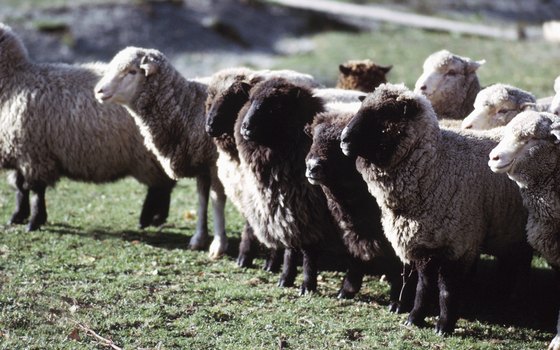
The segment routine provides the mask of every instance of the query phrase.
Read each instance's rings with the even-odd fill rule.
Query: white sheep
[[[529,243],[540,253],[555,270],[557,275],[560,271],[560,193],[560,117],[550,113],[531,111],[526,111],[517,115],[505,128],[503,140],[490,152],[488,164],[492,171],[500,174],[505,173],[518,184],[524,203],[528,210],[527,234]],[[560,350],[560,314],[557,325],[557,334],[549,346],[549,350]]]
[[[47,219],[45,192],[46,186],[52,186],[63,176],[76,180],[99,183],[113,181],[131,175],[149,188],[140,219],[140,227],[152,224],[158,225],[163,223],[167,217],[171,191],[175,183],[165,174],[152,153],[143,146],[143,140],[126,110],[117,106],[99,106],[91,91],[96,82],[100,78],[105,66],[101,63],[81,65],[53,64],[43,64],[32,62],[23,43],[10,27],[0,23],[0,140],[0,167],[16,170],[9,178],[16,189],[17,205],[9,223],[23,223],[31,213],[27,230],[37,230]],[[29,205],[29,190],[33,193],[31,209]]]
[[[481,90],[477,95],[474,104],[474,109],[463,121],[461,125],[462,129],[491,129],[495,127],[504,126],[520,112],[528,108],[535,108],[536,104],[536,99],[531,93],[516,87],[504,84],[494,84]]]
[[[183,177],[196,177],[199,202],[198,211],[198,221],[195,235],[191,239],[190,244],[191,248],[200,249],[204,247],[208,238],[207,221],[207,208],[210,188],[212,192],[211,196],[214,212],[214,239],[210,247],[209,255],[214,258],[223,254],[227,248],[224,211],[226,198],[223,187],[217,176],[216,160],[217,152],[214,143],[204,130],[205,122],[205,103],[207,96],[207,85],[193,80],[187,80],[177,71],[163,54],[157,50],[132,47],[127,47],[116,54],[109,64],[105,74],[95,87],[95,95],[101,103],[111,102],[124,105],[132,115],[144,138],[145,145],[154,153],[168,175],[175,179]]]
[[[383,84],[364,100],[362,106],[344,130],[341,139],[341,147],[346,155],[358,157],[356,165],[381,208],[384,231],[396,252],[404,263],[412,262],[418,271],[419,279],[414,307],[408,318],[407,324],[421,324],[426,314],[426,302],[429,290],[435,284],[439,284],[440,300],[440,316],[436,327],[437,333],[449,333],[453,331],[458,315],[457,306],[466,276],[476,261],[482,246],[488,253],[508,259],[511,264],[520,263],[520,272],[529,273],[532,252],[525,242],[525,227],[527,215],[518,190],[506,177],[493,174],[486,165],[487,154],[497,143],[497,132],[460,133],[439,128],[437,117],[425,96],[412,92],[401,85]]]
[[[480,86],[476,71],[485,62],[484,60],[474,61],[469,58],[456,55],[446,50],[441,50],[430,55],[425,61],[423,65],[423,72],[416,82],[414,91],[422,94],[428,98],[432,105],[439,119],[462,119],[472,111],[476,95],[480,91]]]

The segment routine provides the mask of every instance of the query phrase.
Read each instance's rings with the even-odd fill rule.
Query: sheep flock
[[[288,70],[255,70],[245,67],[231,67],[204,78],[184,77],[160,50],[130,46],[118,51],[110,62],[74,65],[34,63],[19,38],[10,27],[0,23],[0,163],[15,191],[15,212],[6,220],[11,225],[26,224],[29,231],[48,225],[44,190],[64,176],[72,180],[101,183],[131,176],[149,187],[140,218],[140,227],[162,225],[167,219],[172,188],[179,179],[188,177],[197,179],[198,210],[196,231],[189,243],[191,249],[209,249],[210,257],[217,259],[227,252],[225,205],[227,197],[245,220],[236,264],[247,268],[262,249],[269,251],[265,269],[274,274],[281,270],[278,287],[293,287],[300,259],[303,263],[302,295],[317,291],[318,257],[335,253],[346,270],[337,298],[348,299],[359,293],[365,273],[383,274],[390,285],[390,312],[409,313],[405,324],[421,327],[430,311],[430,295],[437,294],[438,319],[434,328],[439,335],[452,334],[461,315],[480,253],[496,256],[496,290],[507,300],[523,300],[527,291],[533,253],[540,254],[560,276],[560,78],[551,83],[558,95],[544,106],[532,93],[501,82],[481,88],[476,72],[486,63],[442,50],[427,57],[414,89],[387,80],[392,66],[381,66],[370,60],[353,60],[340,64],[337,87],[324,86],[309,74]],[[209,243],[207,206],[213,203],[214,240]],[[560,314],[556,333],[548,349],[560,350]]]

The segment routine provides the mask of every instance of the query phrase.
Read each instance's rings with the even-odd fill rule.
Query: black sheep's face
[[[306,158],[306,177],[311,184],[322,184],[337,182],[341,176],[344,176],[344,169],[355,168],[354,159],[344,155],[340,147],[340,136],[342,128],[323,123],[323,124],[314,125],[310,130],[310,135],[314,141]]]
[[[235,82],[225,91],[215,96],[207,105],[206,125],[205,126],[206,132],[213,137],[218,137],[224,134],[233,135],[234,126],[238,113],[249,98],[249,91],[251,87],[249,84],[242,82]]]
[[[250,105],[244,117],[241,127],[241,134],[246,140],[269,146],[271,145],[286,144],[303,133],[304,125],[312,120],[313,115],[308,115],[304,99],[299,87],[295,87],[287,91],[282,91],[274,89],[266,91],[258,91],[254,94],[252,93],[248,102]],[[257,85],[254,89],[258,89]]]
[[[416,100],[408,98],[401,98],[397,95],[393,95],[382,92],[378,95],[374,92],[365,99],[360,109],[344,130],[341,139],[340,146],[345,155],[362,157],[378,167],[386,168],[397,162],[407,154],[407,147],[414,143],[409,138],[414,138],[409,129],[410,122],[416,118],[421,107]]]

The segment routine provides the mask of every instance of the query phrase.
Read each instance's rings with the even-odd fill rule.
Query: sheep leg
[[[16,205],[15,210],[12,215],[8,223],[9,224],[21,224],[30,216],[29,190],[25,188],[25,181],[23,175],[17,170],[14,174],[13,179],[10,179],[16,191]],[[9,176],[12,177],[12,174]]]
[[[559,314],[557,324],[557,331],[556,335],[551,342],[548,348],[548,350],[560,350],[560,311]]]
[[[143,228],[151,225],[156,226],[161,226],[166,220],[168,216],[171,196],[171,192],[174,186],[174,182],[171,186],[159,187],[152,186],[148,188],[148,192],[144,201],[138,227]]]
[[[209,256],[214,259],[218,258],[225,254],[227,250],[228,244],[225,228],[225,213],[226,195],[222,184],[217,176],[217,169],[212,170],[211,185],[211,197],[213,210],[214,228],[214,237],[209,249]]]
[[[31,200],[31,217],[29,223],[27,227],[27,231],[33,231],[39,229],[42,225],[46,223],[47,219],[47,215],[45,199],[46,184],[39,183],[31,186],[30,190],[33,194]]]
[[[445,261],[440,264],[438,277],[439,295],[439,305],[440,309],[439,318],[436,327],[436,333],[439,335],[448,335],[452,333],[455,327],[458,317],[459,302],[462,300],[462,295],[465,285],[465,279],[467,270],[463,261]]]
[[[273,248],[271,249],[270,249],[264,265],[263,270],[273,273],[279,272],[282,262],[283,252],[281,248]]]
[[[210,176],[207,174],[203,174],[198,176],[196,180],[197,184],[198,205],[197,212],[197,222],[195,235],[190,240],[189,245],[189,249],[196,250],[203,250],[206,248],[208,240],[207,211],[210,188]]]
[[[293,287],[294,283],[297,272],[297,251],[292,248],[286,248],[284,254],[283,269],[278,285],[280,287]]]
[[[239,246],[239,252],[237,260],[237,264],[239,267],[248,268],[253,266],[253,260],[256,254],[255,253],[258,249],[257,245],[257,241],[254,235],[253,229],[246,220],[244,227],[241,237],[241,240]]]
[[[418,273],[418,280],[413,308],[409,315],[405,325],[409,326],[414,325],[421,327],[425,325],[424,320],[427,314],[429,303],[430,295],[435,285],[437,277],[437,265],[434,260],[429,258],[425,260],[416,261],[415,267]]]
[[[305,295],[317,291],[318,260],[318,249],[312,246],[307,246],[302,249],[303,257],[303,282],[300,291],[300,295]]]
[[[339,291],[337,298],[340,299],[350,299],[354,297],[359,291],[361,289],[363,278],[365,274],[364,262],[354,257],[351,256],[348,270],[343,280],[342,286]]]
[[[390,279],[391,287],[391,301],[394,297],[393,293],[396,293],[396,287],[400,285],[401,287],[399,294],[396,300],[398,300],[398,304],[396,309],[396,313],[402,313],[410,311],[413,307],[416,288],[418,281],[418,275],[415,269],[413,269],[411,265],[405,263],[405,265],[398,277],[401,282],[399,283],[393,283]]]

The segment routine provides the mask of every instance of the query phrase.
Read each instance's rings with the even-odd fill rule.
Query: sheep
[[[560,281],[560,228],[560,151],[558,144],[560,143],[560,117],[551,113],[532,111],[524,111],[516,116],[506,127],[502,141],[490,152],[488,164],[491,170],[498,174],[507,174],[519,187],[525,205],[528,210],[527,236],[530,244],[543,256],[556,272],[558,281]],[[557,324],[557,334],[549,346],[549,350],[560,350],[560,314]]]
[[[274,78],[265,80],[255,85],[250,92],[249,99],[240,112],[235,124],[235,139],[240,158],[240,168],[244,175],[244,212],[252,227],[260,229],[254,231],[261,242],[271,248],[286,247],[283,271],[279,283],[280,287],[293,285],[296,271],[293,259],[296,251],[303,252],[303,266],[304,278],[301,288],[301,294],[315,291],[317,287],[317,255],[320,249],[331,249],[336,250],[342,248],[337,228],[328,209],[325,197],[321,189],[310,184],[305,177],[305,157],[312,141],[304,134],[304,126],[312,121],[317,113],[324,111],[324,104],[322,100],[313,96],[309,88],[293,84],[282,78]]]
[[[550,103],[549,109],[548,111],[556,115],[560,115],[560,76],[556,77],[556,78],[554,82],[554,88],[555,94]]]
[[[91,91],[105,68],[105,64],[97,63],[77,65],[58,64],[54,63],[45,64],[32,62],[22,41],[9,26],[0,23],[0,90],[0,166],[5,169],[13,169],[8,178],[16,191],[16,208],[8,224],[22,224],[30,215],[27,231],[38,230],[47,220],[45,193],[47,186],[54,186],[62,176],[75,180],[98,183],[110,182],[130,175],[149,187],[140,218],[140,227],[163,224],[168,216],[170,195],[175,182],[167,177],[151,152],[144,147],[142,139],[125,109],[117,106],[105,107],[99,106]],[[30,190],[33,195],[29,204]]]
[[[306,159],[306,175],[310,183],[321,187],[327,199],[329,208],[341,230],[343,241],[353,258],[350,267],[339,293],[339,298],[352,298],[360,289],[365,270],[368,265],[379,268],[387,275],[391,288],[390,296],[391,301],[390,310],[404,312],[408,306],[406,297],[403,304],[399,304],[402,282],[401,272],[403,267],[383,232],[381,224],[381,212],[375,200],[368,191],[367,185],[355,167],[355,159],[344,156],[339,146],[342,130],[350,120],[354,113],[350,112],[334,112],[322,113],[316,117],[312,125],[306,129],[313,141]]]
[[[350,100],[359,103],[359,96],[364,96],[362,92],[350,90],[320,88],[311,75],[288,70],[270,71],[254,71],[244,68],[230,68],[218,72],[213,75],[209,85],[206,106],[207,115],[206,130],[213,137],[218,149],[218,176],[223,183],[228,183],[225,187],[226,193],[240,212],[244,212],[239,198],[242,192],[239,170],[239,158],[233,134],[234,125],[239,111],[248,98],[250,89],[258,82],[271,78],[283,77],[294,83],[312,88],[313,94],[326,101],[328,109],[351,105]],[[248,267],[252,265],[255,249],[253,229],[247,222],[242,233],[237,263],[241,267]],[[279,267],[277,257],[281,251],[273,248],[263,268],[268,271],[276,271]]]
[[[438,334],[452,333],[458,317],[458,304],[464,281],[476,261],[482,247],[489,253],[518,264],[519,272],[529,272],[532,250],[526,245],[524,228],[527,216],[518,191],[505,176],[495,176],[486,165],[487,154],[497,143],[499,131],[459,132],[439,128],[437,117],[429,101],[422,95],[411,91],[402,85],[383,84],[362,101],[362,106],[342,133],[340,147],[347,156],[357,156],[356,167],[367,183],[369,191],[376,199],[381,209],[383,229],[397,254],[404,263],[412,263],[419,275],[414,306],[407,319],[407,324],[422,325],[426,312],[426,300],[433,283],[438,283],[439,289],[440,316],[436,326]]]
[[[364,60],[351,60],[339,65],[339,75],[336,87],[342,89],[356,90],[364,92],[371,92],[379,85],[387,82],[386,75],[392,68],[392,66],[380,66],[368,59]]]
[[[456,55],[446,50],[442,50],[429,55],[423,65],[423,72],[416,82],[414,92],[422,94],[428,98],[432,105],[439,119],[462,119],[472,111],[475,98],[480,89],[480,85],[476,72],[479,67],[485,63],[486,60],[474,61],[469,58]]]
[[[116,54],[109,64],[105,73],[94,88],[96,98],[102,103],[115,103],[125,106],[132,116],[144,138],[144,143],[156,156],[165,171],[171,178],[196,177],[199,203],[198,208],[198,220],[195,234],[190,241],[190,248],[201,249],[205,247],[208,238],[207,219],[207,208],[210,189],[214,215],[214,238],[209,249],[209,257],[216,258],[222,255],[227,249],[224,211],[226,198],[223,187],[217,176],[216,162],[218,154],[212,139],[204,132],[205,118],[205,103],[207,96],[207,85],[201,82],[185,79],[159,50],[134,47],[127,47]]]
[[[531,93],[510,85],[502,84],[495,84],[481,90],[477,95],[474,104],[474,109],[463,121],[461,125],[462,129],[491,129],[495,127],[504,126],[520,112],[528,108],[536,108],[536,99]]]

